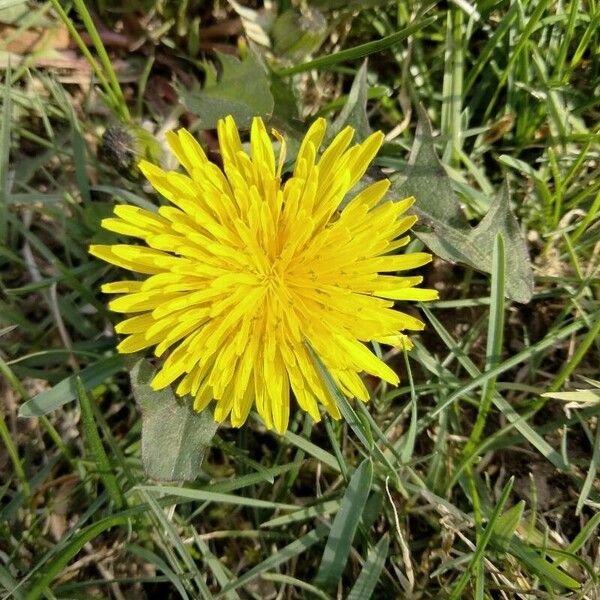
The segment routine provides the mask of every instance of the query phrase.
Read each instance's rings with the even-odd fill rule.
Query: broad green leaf
[[[373,471],[371,459],[364,459],[352,476],[332,525],[317,575],[314,582],[316,586],[325,590],[333,588],[341,577],[351,550],[354,537],[360,521],[370,491]]]
[[[329,129],[328,135],[331,139],[346,126],[350,126],[355,129],[354,144],[363,141],[371,132],[366,111],[367,101],[367,61],[365,60],[354,78],[346,103]]]
[[[449,261],[463,263],[486,273],[491,273],[494,241],[498,233],[503,234],[506,250],[506,292],[509,297],[519,302],[530,302],[533,290],[533,275],[526,244],[518,223],[510,207],[510,197],[508,185],[504,184],[488,212],[479,224],[474,228],[469,225],[462,211],[460,204],[451,187],[451,182],[436,154],[431,126],[424,108],[419,106],[419,123],[407,170],[393,178],[392,192],[398,197],[414,196],[416,200],[414,211],[420,217],[419,225],[426,226],[428,230],[415,229],[415,234],[427,245],[432,252]]]
[[[77,375],[73,375],[63,380],[50,389],[37,395],[20,406],[19,417],[38,417],[50,413],[65,404],[78,398],[77,378],[80,378],[85,390],[89,390],[101,384],[123,368],[122,356],[116,354],[102,359],[80,371]]]
[[[151,388],[150,382],[154,375],[154,369],[146,360],[142,359],[136,363],[131,372],[131,379],[134,396],[140,407],[142,414],[142,461],[146,475],[154,480],[171,481],[193,480],[200,474],[204,453],[211,441],[218,427],[210,410],[206,409],[199,413],[194,411],[189,398],[177,399],[170,387],[156,392]]]
[[[386,533],[379,541],[375,547],[369,550],[367,559],[351,591],[346,600],[368,600],[372,595],[386,561],[389,549],[389,535]]]
[[[525,501],[521,501],[499,516],[494,525],[493,532],[493,541],[499,548],[501,550],[505,551],[509,544],[521,519],[525,505]]]
[[[273,113],[274,101],[270,86],[265,70],[253,53],[250,52],[243,62],[229,55],[217,53],[223,69],[219,80],[212,64],[206,63],[206,80],[203,89],[186,90],[180,86],[179,91],[183,103],[189,111],[197,116],[201,127],[205,129],[215,129],[219,119],[232,115],[238,127],[245,128],[249,126],[254,116],[268,117]]]

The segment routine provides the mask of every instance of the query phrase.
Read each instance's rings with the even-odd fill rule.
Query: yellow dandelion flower
[[[326,128],[325,119],[316,119],[300,146],[292,176],[282,182],[286,140],[273,130],[281,148],[277,159],[262,119],[252,120],[249,155],[244,151],[234,120],[229,116],[217,124],[223,170],[209,160],[199,144],[185,128],[168,134],[169,146],[188,173],[167,172],[143,160],[139,167],[155,189],[173,205],[159,207],[157,214],[134,206],[116,206],[115,217],[103,220],[105,229],[142,240],[144,244],[91,245],[91,255],[148,277],[105,284],[102,291],[122,295],[108,304],[113,311],[135,315],[117,324],[116,332],[127,335],[117,348],[124,354],[153,346],[156,357],[167,355],[151,386],[158,390],[177,381],[176,393],[181,396],[191,394],[198,412],[215,400],[214,418],[219,422],[229,418],[235,428],[244,424],[253,404],[268,427],[284,433],[288,425],[291,392],[301,408],[320,421],[319,403],[336,419],[341,416],[313,357],[317,355],[345,396],[367,401],[370,396],[360,376],[365,372],[397,385],[399,377],[365,345],[372,341],[403,348],[411,345],[403,331],[423,329],[421,320],[392,308],[397,300],[430,301],[438,296],[434,290],[417,288],[422,276],[398,276],[393,273],[419,267],[431,261],[429,253],[394,254],[410,240],[406,233],[417,217],[403,215],[415,199],[379,203],[391,185],[387,179],[371,184],[356,195],[339,211],[342,200],[361,178],[383,142],[382,132],[373,133],[363,143],[351,145],[354,129],[346,126],[319,156]]]

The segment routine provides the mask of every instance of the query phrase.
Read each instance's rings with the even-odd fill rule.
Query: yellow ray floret
[[[431,260],[431,255],[421,252],[398,255],[393,253],[410,241],[406,234],[417,218],[404,215],[415,199],[383,202],[390,181],[377,181],[361,191],[340,211],[342,200],[361,178],[381,146],[383,135],[378,131],[359,144],[351,145],[354,129],[345,127],[320,154],[327,123],[317,118],[301,143],[292,175],[282,183],[286,143],[278,132],[272,131],[281,148],[277,158],[262,119],[253,119],[248,154],[244,149],[232,116],[217,124],[223,169],[211,163],[194,137],[184,129],[167,134],[167,142],[187,173],[167,172],[143,160],[139,167],[156,190],[172,203],[155,213],[133,206],[116,206],[115,216],[102,221],[105,229],[142,240],[142,245],[92,245],[89,251],[102,260],[148,277],[105,284],[103,292],[120,295],[109,304],[112,310],[132,315],[117,325],[117,332],[127,335],[117,348],[121,352],[135,352],[151,346],[157,356],[166,357],[152,384],[156,390],[177,382],[176,394],[193,396],[197,411],[216,401],[214,419],[242,426],[254,405],[268,427],[283,433],[288,425],[291,395],[317,422],[320,418],[319,404],[336,419],[341,416],[314,356],[329,372],[343,394],[366,402],[370,396],[360,376],[364,372],[397,385],[399,376],[370,350],[367,343],[374,341],[407,350],[413,346],[404,332],[423,329],[422,321],[394,308],[394,301],[425,301],[437,298],[437,291],[417,287],[423,278],[412,273],[400,276],[395,273],[418,268]]]

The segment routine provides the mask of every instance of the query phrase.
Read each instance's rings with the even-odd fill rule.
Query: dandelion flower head
[[[105,229],[140,240],[140,244],[91,245],[89,252],[107,262],[146,276],[105,284],[102,291],[120,295],[108,305],[111,310],[130,315],[116,326],[117,333],[127,335],[117,348],[123,354],[153,347],[156,357],[166,357],[151,386],[157,390],[175,383],[178,396],[191,395],[198,412],[215,400],[214,419],[219,422],[229,418],[235,428],[244,424],[253,405],[268,427],[282,433],[288,426],[292,393],[299,406],[319,422],[321,404],[334,419],[341,416],[322,373],[319,361],[345,396],[367,401],[370,395],[360,375],[368,374],[397,385],[398,375],[369,349],[370,342],[410,349],[410,339],[402,332],[423,329],[422,321],[393,307],[396,301],[422,301],[436,299],[436,291],[417,287],[423,277],[414,275],[397,276],[397,272],[418,268],[431,260],[429,253],[395,253],[409,242],[407,231],[417,219],[404,213],[415,200],[382,201],[391,183],[387,179],[371,183],[340,208],[345,198],[358,183],[381,146],[384,134],[377,132],[353,146],[354,129],[346,126],[320,154],[327,126],[323,118],[315,120],[301,143],[292,174],[283,181],[286,141],[275,129],[272,134],[279,142],[278,157],[261,118],[253,119],[248,154],[244,149],[232,116],[217,123],[223,169],[209,160],[200,145],[186,129],[168,133],[168,144],[187,173],[166,171],[143,160],[139,167],[155,189],[171,203],[153,212],[135,206],[119,205],[114,210],[115,216],[102,221]]]

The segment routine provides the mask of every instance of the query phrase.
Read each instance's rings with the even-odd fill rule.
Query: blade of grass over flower
[[[332,525],[326,545],[314,583],[317,587],[327,590],[333,588],[341,577],[351,550],[353,542],[371,487],[373,472],[373,466],[370,459],[364,459],[352,476]]]
[[[37,395],[20,406],[19,417],[38,417],[49,413],[69,402],[74,401],[77,397],[77,377],[81,379],[84,389],[89,390],[105,381],[123,368],[123,361],[121,355],[115,354],[109,357],[104,358],[85,368],[77,375],[73,375],[65,379],[50,389]]]
[[[321,525],[293,542],[277,551],[277,552],[251,569],[222,589],[220,594],[215,597],[219,598],[229,591],[245,585],[261,574],[275,568],[280,565],[303,553],[326,536],[328,532],[328,527]]]
[[[348,470],[346,466],[344,458],[337,439],[335,434],[330,420],[327,414],[324,419],[324,423],[327,435],[335,456],[338,463],[339,469],[345,481],[348,482],[349,480]]]
[[[404,40],[413,34],[428,26],[434,22],[437,18],[432,16],[424,18],[418,22],[411,25],[402,30],[376,41],[370,42],[304,63],[278,70],[276,75],[283,76],[287,76],[303,72],[314,69],[327,69],[339,63],[359,59],[374,53],[380,52]]]
[[[379,582],[381,573],[385,565],[389,550],[389,536],[387,532],[373,548],[369,550],[367,558],[356,581],[349,594],[346,600],[367,600],[371,597],[378,582]]]
[[[361,419],[353,408],[348,400],[340,391],[327,370],[317,355],[310,349],[313,358],[331,395],[345,420],[361,442],[365,448],[369,455],[373,455],[380,463],[386,466],[398,486],[399,482],[397,471],[388,458],[374,442],[373,435],[367,418]],[[385,436],[380,432],[381,437]]]
[[[314,350],[309,347],[310,352],[321,375],[325,381],[327,388],[334,399],[342,415],[364,446],[369,452],[373,450],[373,439],[372,434],[366,423],[361,420],[352,408],[343,394],[341,394],[333,379]]]

